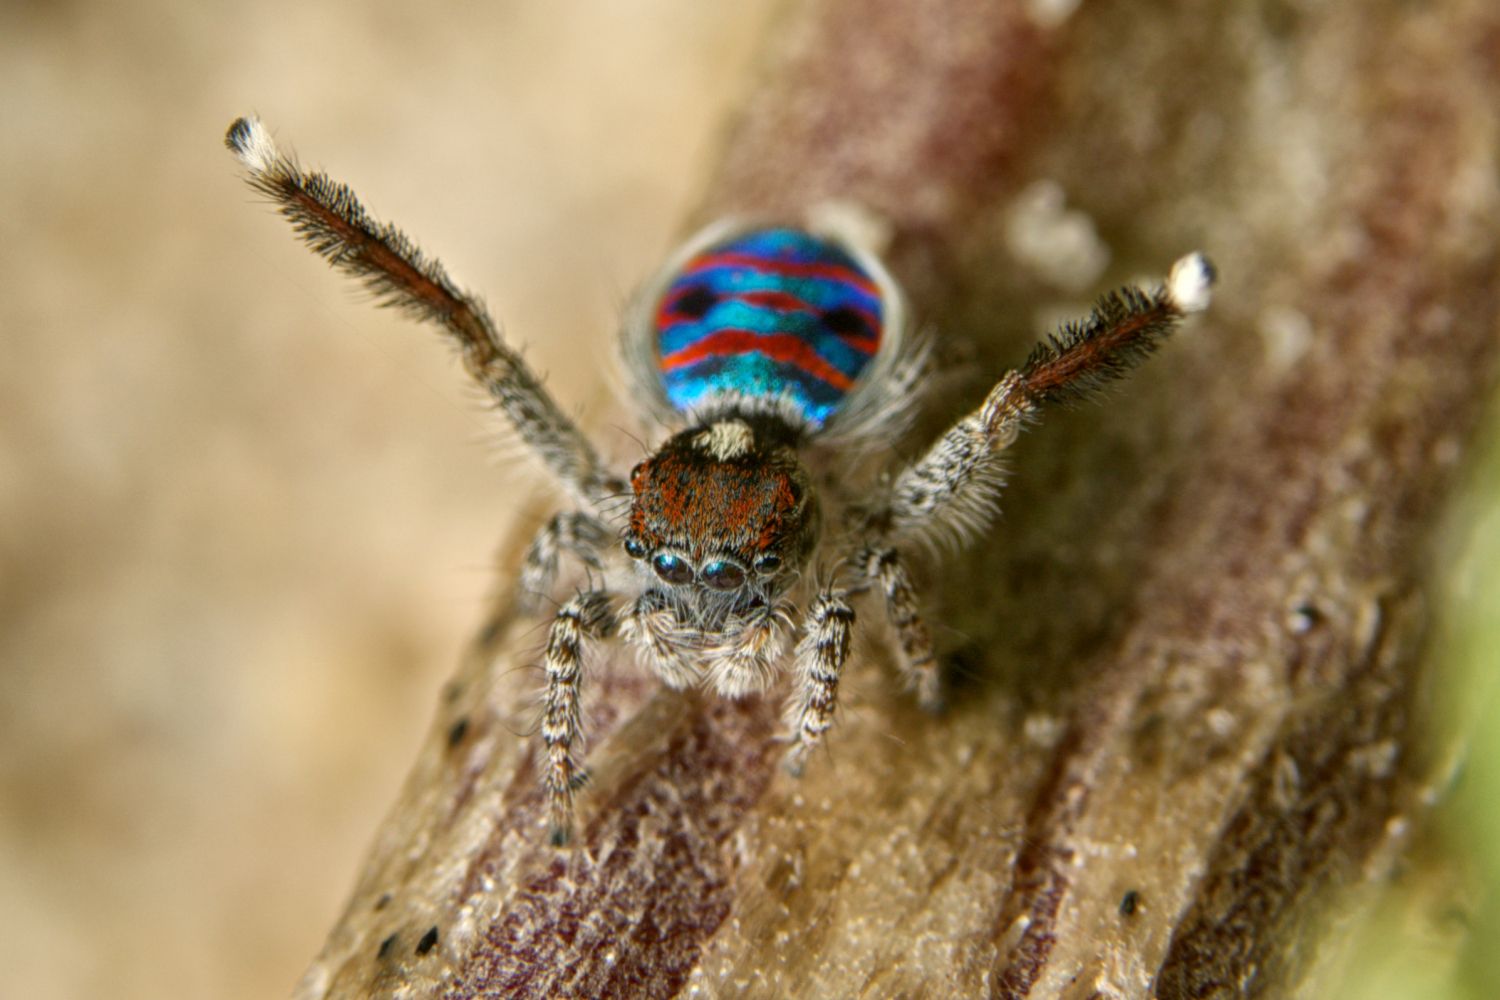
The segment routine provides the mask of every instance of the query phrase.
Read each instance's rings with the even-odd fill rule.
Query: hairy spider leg
[[[587,782],[587,772],[575,761],[574,750],[582,735],[581,690],[584,655],[588,645],[607,636],[616,624],[608,594],[599,590],[581,592],[564,604],[554,617],[549,631],[545,656],[546,687],[541,731],[547,755],[542,780],[548,796],[548,813],[552,841],[559,845],[566,843],[572,834],[573,794]]]
[[[783,765],[789,773],[800,776],[807,759],[821,742],[831,725],[836,708],[839,682],[849,654],[855,615],[846,593],[837,587],[828,587],[819,592],[810,604],[805,619],[802,639],[797,648],[794,672],[796,690],[787,708],[792,742]]]
[[[272,200],[306,244],[340,270],[362,281],[382,305],[390,305],[419,320],[434,323],[448,333],[457,345],[467,373],[486,390],[525,443],[531,447],[577,500],[603,516],[608,503],[627,489],[623,482],[608,472],[591,444],[555,403],[523,359],[502,341],[497,327],[479,299],[459,289],[436,259],[425,256],[399,228],[371,217],[349,187],[320,172],[304,172],[293,159],[281,152],[262,123],[252,116],[233,121],[224,141],[248,172],[251,185]]]
[[[879,583],[901,645],[905,669],[914,673],[923,704],[939,704],[938,673],[919,664],[931,654],[930,633],[921,621],[903,564],[902,544],[919,543],[959,546],[987,526],[995,511],[1004,475],[999,455],[1012,444],[1026,424],[1048,403],[1078,401],[1111,381],[1125,376],[1154,352],[1184,318],[1207,309],[1216,272],[1205,257],[1194,252],[1175,263],[1165,284],[1150,293],[1129,285],[1103,296],[1085,321],[1068,324],[1036,346],[1022,368],[1004,373],[978,408],[955,423],[916,461],[897,474],[885,495],[863,509],[849,541],[854,563],[869,580]]]
[[[602,570],[601,554],[616,538],[605,524],[589,514],[578,511],[563,511],[556,514],[537,532],[523,559],[520,581],[523,598],[533,605],[550,593],[559,573],[561,554],[570,554],[592,570]]]

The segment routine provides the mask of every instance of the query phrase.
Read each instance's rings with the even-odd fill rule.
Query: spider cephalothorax
[[[259,190],[271,198],[313,248],[372,288],[384,301],[440,326],[456,340],[465,366],[580,508],[556,514],[537,536],[524,563],[522,583],[538,593],[552,590],[563,553],[603,572],[556,611],[546,641],[542,771],[554,841],[566,841],[572,823],[572,796],[582,783],[580,687],[586,647],[618,630],[665,682],[677,688],[699,683],[732,698],[770,686],[791,660],[788,767],[797,772],[831,724],[855,621],[854,595],[876,593],[886,607],[899,675],[928,708],[941,704],[941,672],[904,562],[935,537],[962,542],[982,530],[993,512],[1000,485],[999,455],[1044,404],[1073,398],[1127,371],[1149,354],[1185,315],[1206,309],[1214,272],[1200,254],[1179,259],[1163,286],[1149,291],[1127,286],[1103,298],[1090,316],[1048,338],[1021,367],[1002,376],[979,406],[948,429],[916,460],[866,482],[852,482],[852,470],[821,470],[844,513],[838,538],[823,536],[819,504],[801,455],[809,444],[886,442],[906,424],[924,357],[907,336],[905,302],[893,277],[861,241],[794,225],[720,224],[689,243],[636,298],[625,326],[625,352],[642,410],[678,430],[622,481],[552,399],[481,306],[395,228],[372,220],[348,188],[281,155],[259,121],[240,118],[225,137]],[[826,573],[803,572],[814,552],[826,551]],[[629,490],[629,517],[619,523],[617,499]]]
[[[803,565],[816,538],[818,508],[809,477],[783,427],[761,419],[728,416],[677,434],[631,472],[633,499],[623,545],[628,555],[645,563],[663,585],[701,590],[732,601],[775,598]]]

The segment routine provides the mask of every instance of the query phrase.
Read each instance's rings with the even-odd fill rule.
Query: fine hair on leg
[[[591,443],[557,405],[521,357],[503,342],[496,324],[478,298],[458,288],[439,261],[426,255],[396,226],[378,221],[367,211],[349,187],[320,172],[306,172],[278,148],[262,122],[253,117],[236,119],[224,139],[248,172],[251,186],[274,202],[306,244],[340,270],[360,280],[382,303],[445,330],[457,345],[466,371],[491,397],[519,435],[577,500],[599,512],[629,487],[606,470]]]
[[[580,592],[562,606],[554,617],[549,630],[544,660],[546,680],[541,731],[545,752],[543,779],[548,801],[548,815],[552,841],[559,845],[567,842],[572,833],[572,794],[588,780],[586,774],[574,756],[582,737],[581,688],[584,655],[588,646],[609,634],[615,624],[608,593],[598,590]]]
[[[613,540],[612,534],[602,522],[587,513],[576,511],[563,511],[556,514],[538,531],[524,556],[520,576],[521,596],[533,608],[550,593],[558,577],[561,555],[570,554],[592,570],[602,569],[601,553]]]
[[[814,597],[807,611],[801,640],[796,651],[793,682],[794,690],[788,708],[792,744],[786,756],[785,768],[794,775],[800,775],[809,755],[820,744],[831,725],[837,705],[837,693],[842,670],[848,658],[855,615],[844,591],[827,587]]]

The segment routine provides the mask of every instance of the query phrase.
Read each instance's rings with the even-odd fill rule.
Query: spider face
[[[669,439],[654,455],[631,470],[632,506],[623,539],[625,552],[648,568],[659,585],[706,598],[723,597],[735,606],[747,600],[771,598],[784,589],[807,558],[816,536],[817,507],[810,480],[789,440],[767,422],[731,417],[685,431]]]

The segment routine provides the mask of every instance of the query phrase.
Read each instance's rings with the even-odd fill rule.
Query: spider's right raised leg
[[[1206,309],[1215,274],[1205,257],[1193,253],[1175,263],[1165,284],[1151,292],[1128,285],[1102,298],[1084,322],[1069,325],[1037,346],[1022,367],[1004,374],[978,409],[958,421],[918,460],[898,473],[885,495],[865,510],[856,528],[856,538],[878,537],[895,544],[907,539],[962,541],[987,524],[997,504],[1001,475],[999,454],[1013,443],[1022,428],[1046,404],[1080,399],[1109,381],[1125,375],[1147,357],[1186,316]]]
[[[1151,353],[1185,316],[1206,309],[1215,272],[1205,258],[1195,253],[1177,261],[1164,285],[1152,291],[1127,286],[1103,298],[1084,322],[1068,326],[1038,346],[1022,367],[1002,375],[979,408],[956,422],[916,461],[900,471],[882,494],[856,512],[846,545],[866,580],[879,585],[900,643],[903,672],[926,708],[940,704],[940,682],[929,631],[922,622],[901,552],[913,543],[962,543],[988,523],[997,504],[1002,478],[1001,454],[1045,404],[1081,398],[1108,380],[1121,377]]]

